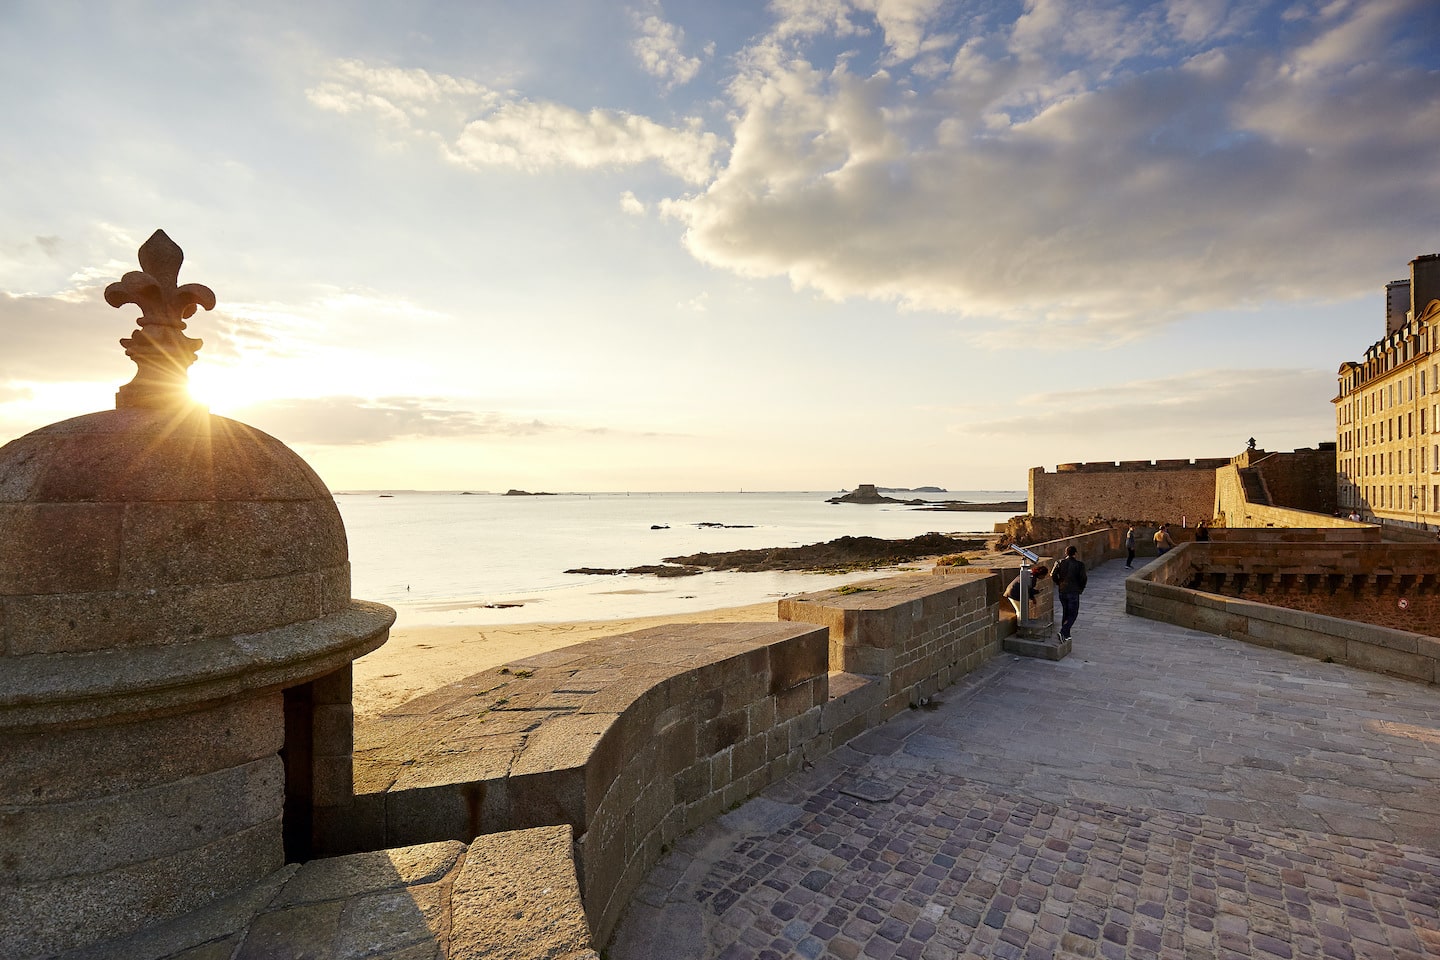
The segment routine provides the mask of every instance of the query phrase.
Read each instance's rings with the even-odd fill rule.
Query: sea
[[[367,491],[336,493],[335,500],[348,530],[353,597],[385,603],[397,609],[397,628],[409,625],[561,622],[689,613],[761,602],[874,577],[874,572],[840,574],[711,572],[689,577],[566,574],[567,568],[623,568],[660,563],[664,557],[729,550],[807,545],[848,535],[898,539],[934,532],[952,534],[989,533],[1014,512],[938,512],[905,505],[830,504],[827,499],[843,492],[577,493],[537,496],[460,492]],[[1024,491],[969,491],[888,494],[897,498],[989,502],[1024,500]]]

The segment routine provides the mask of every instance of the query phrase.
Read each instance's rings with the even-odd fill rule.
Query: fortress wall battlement
[[[1131,520],[1180,523],[1182,519],[1190,523],[1211,517],[1214,501],[1216,469],[1230,462],[1225,459],[1200,459],[1071,464],[1062,464],[1052,473],[1039,466],[1029,470],[1029,514],[1036,516],[1078,519],[1097,516]]]
[[[1195,459],[1161,459],[1153,460],[1063,463],[1056,466],[1055,473],[1103,473],[1126,472],[1140,470],[1183,470],[1187,469],[1206,470],[1214,469],[1229,462],[1229,458],[1197,458]],[[1043,466],[1034,469],[1044,472]]]

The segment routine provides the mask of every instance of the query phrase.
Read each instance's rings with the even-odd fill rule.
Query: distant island
[[[945,493],[949,491],[944,488],[935,486],[924,486],[913,488],[902,488],[879,486],[875,488],[880,492],[885,493]]]
[[[555,496],[556,494],[549,492],[532,492],[511,488],[502,496]]]
[[[921,498],[899,499],[883,495],[881,491],[903,492],[898,488],[879,488],[871,484],[861,484],[852,492],[828,499],[827,503],[878,504],[894,504],[919,507],[926,510],[972,512],[1025,512],[1028,508],[1027,501],[1007,501],[988,503],[975,503],[957,500],[936,501]],[[947,492],[939,488],[927,487],[913,490],[908,492]]]

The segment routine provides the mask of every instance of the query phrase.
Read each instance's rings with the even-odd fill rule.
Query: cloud
[[[636,197],[632,191],[626,190],[621,194],[620,201],[620,208],[624,213],[636,216],[643,216],[647,211],[646,205]]]
[[[712,158],[719,147],[718,137],[702,130],[699,118],[692,118],[679,127],[665,126],[645,117],[620,111],[593,109],[584,112],[555,102],[507,101],[483,117],[470,121],[445,153],[457,163],[477,168],[502,165],[532,172],[561,168],[589,169],[630,166],[654,162],[689,183],[702,183],[712,175]]]
[[[1033,394],[1018,402],[1019,412],[1001,418],[971,421],[962,426],[962,432],[984,436],[1067,437],[1082,429],[1086,435],[1169,435],[1203,426],[1207,431],[1216,424],[1235,424],[1257,436],[1324,427],[1326,408],[1335,391],[1335,375],[1324,371],[1296,369],[1215,369],[1194,371],[1173,377],[1146,379],[1088,389]]]
[[[134,330],[134,316],[111,309],[101,298],[101,287],[82,287],[69,292],[64,296],[26,296],[0,292],[0,330],[4,330],[5,346],[0,352],[0,386],[9,381],[34,382],[64,382],[113,379],[118,383],[131,378],[135,369],[117,341]]]
[[[1111,4],[1034,0],[1015,21],[964,38],[946,75],[933,80],[890,68],[866,70],[850,50],[828,64],[812,61],[791,46],[813,33],[858,37],[868,24],[857,4],[816,0],[774,2],[776,30],[744,51],[728,91],[734,119],[729,157],[701,191],[660,203],[661,212],[685,225],[684,244],[699,261],[748,276],[783,278],[826,297],[877,299],[1091,341],[1132,337],[1188,314],[1279,300],[1329,299],[1374,289],[1400,265],[1439,240],[1431,213],[1440,206],[1440,75],[1399,55],[1438,18],[1416,0],[1333,5],[1331,18],[1275,27],[1262,43],[1232,26],[1255,18],[1238,4]]]
[[[877,26],[883,36],[886,49],[885,63],[894,64],[913,59],[922,51],[928,25],[942,8],[942,0],[772,0],[769,7],[776,20],[770,36],[778,40],[826,35],[842,38],[870,36]]]
[[[722,144],[714,134],[704,131],[700,118],[690,117],[671,127],[629,112],[597,109],[581,110],[550,101],[535,101],[494,91],[472,81],[423,70],[368,65],[360,61],[342,60],[330,65],[326,79],[308,91],[309,101],[319,109],[370,118],[394,136],[432,144],[449,161],[472,168],[509,167],[531,172],[568,168],[585,169],[631,166],[654,162],[688,183],[704,183],[713,173],[713,157]]]
[[[651,12],[631,11],[639,36],[631,43],[631,48],[642,68],[653,77],[663,81],[668,89],[685,85],[695,78],[702,66],[702,59],[683,54],[685,34],[682,28],[665,20],[661,13],[657,3]],[[707,56],[713,53],[713,44],[707,47]]]
[[[272,433],[288,442],[321,445],[348,445],[378,443],[412,437],[500,436],[513,437],[534,435],[561,429],[535,419],[516,419],[496,413],[478,413],[443,406],[444,401],[431,398],[393,397],[370,399],[348,396],[270,400],[236,410],[235,418]]]

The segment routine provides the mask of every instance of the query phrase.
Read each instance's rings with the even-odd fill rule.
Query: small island
[[[556,494],[549,492],[531,492],[513,488],[506,491],[502,496],[555,496]]]

